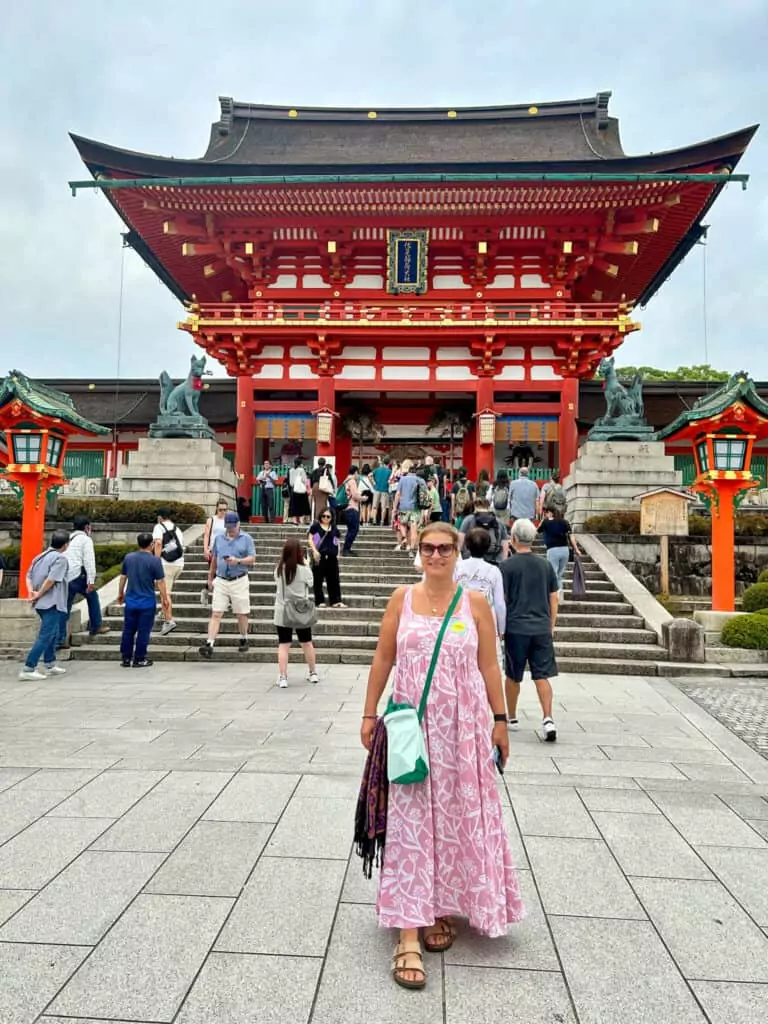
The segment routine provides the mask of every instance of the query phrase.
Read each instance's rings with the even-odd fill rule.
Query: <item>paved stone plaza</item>
[[[0,1023],[82,1024],[98,1020],[187,1024],[350,1024],[499,1024],[695,1024],[763,1024],[768,1017],[768,762],[663,678],[564,676],[557,686],[558,744],[553,747],[538,740],[536,706],[528,690],[520,732],[514,735],[503,796],[530,915],[506,940],[479,940],[463,934],[445,957],[427,955],[428,989],[409,993],[394,986],[387,972],[393,937],[376,929],[373,888],[350,853],[354,803],[364,756],[357,738],[366,671],[358,666],[324,667],[321,684],[310,689],[295,666],[288,691],[277,691],[272,666],[169,664],[138,673],[103,663],[73,663],[67,676],[41,684],[19,683],[11,664],[0,667]]]

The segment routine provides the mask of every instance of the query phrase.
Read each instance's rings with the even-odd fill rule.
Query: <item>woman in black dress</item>
[[[289,517],[298,526],[300,521],[308,522],[310,518],[309,479],[303,464],[303,456],[297,456],[294,461],[294,465],[289,472],[289,486],[290,490],[289,505]]]
[[[332,516],[330,509],[324,509],[309,528],[308,543],[312,556],[312,566],[315,604],[319,607],[326,607],[322,583],[327,582],[328,596],[328,605],[334,608],[343,608],[347,607],[342,601],[340,585],[339,566],[339,553],[340,535]]]

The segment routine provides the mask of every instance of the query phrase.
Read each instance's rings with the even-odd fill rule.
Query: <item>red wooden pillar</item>
[[[26,577],[33,559],[43,551],[47,486],[35,476],[33,479],[25,479],[22,483],[23,492],[22,523],[19,575],[19,597],[24,598],[28,596]]]
[[[712,520],[712,610],[733,612],[735,608],[735,561],[734,538],[734,497],[744,482],[722,480],[714,483],[716,494],[712,496],[711,514]]]
[[[474,436],[474,466],[471,473],[471,479],[475,480],[482,469],[486,469],[492,482],[494,478],[495,443],[488,445],[481,444],[478,421],[476,417],[473,424]],[[476,392],[476,413],[478,414],[489,408],[493,408],[493,378],[478,378]]]
[[[252,494],[253,481],[255,421],[252,380],[247,376],[238,376],[237,381],[237,418],[235,464],[235,470],[238,476],[238,496],[243,496],[250,502]]]
[[[333,377],[321,377],[318,386],[318,404],[320,409],[335,413],[335,390]],[[332,420],[330,441],[326,443],[318,441],[317,446],[317,455],[325,457],[333,456],[336,452],[337,441],[336,436],[337,432],[336,428],[337,422],[335,415]],[[344,470],[346,473],[347,465]]]
[[[579,395],[579,379],[571,377],[563,379],[561,395],[561,403],[559,429],[559,466],[563,480],[570,474],[572,463],[576,460],[578,453],[578,428],[577,424]]]

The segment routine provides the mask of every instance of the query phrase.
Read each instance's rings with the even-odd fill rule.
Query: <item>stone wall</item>
[[[670,592],[674,595],[706,597],[711,596],[711,547],[708,537],[670,537]],[[660,593],[660,546],[657,538],[637,536],[600,535],[599,540],[654,594]],[[737,538],[735,546],[736,574],[736,594],[741,595],[746,587],[755,582],[760,572],[768,567],[768,538]]]
[[[91,535],[95,544],[112,544],[135,543],[138,532],[152,531],[155,522],[141,523],[103,523],[93,522]],[[21,529],[20,523],[9,521],[0,521],[0,549],[13,545],[20,545]],[[45,524],[45,536],[47,541],[52,532],[57,529],[72,531],[72,521],[66,521],[60,522],[47,520]]]

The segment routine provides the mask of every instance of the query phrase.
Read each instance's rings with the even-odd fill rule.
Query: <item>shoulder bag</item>
[[[285,581],[281,573],[280,578],[282,590],[283,608],[283,624],[286,628],[299,629],[311,628],[317,620],[317,610],[313,599],[308,596],[304,598],[286,595]]]
[[[389,781],[400,784],[410,784],[423,782],[429,774],[429,762],[421,723],[425,712],[427,700],[446,629],[461,597],[463,587],[459,586],[443,620],[436,642],[418,710],[409,704],[396,704],[391,696],[383,718],[387,734],[387,773]]]

